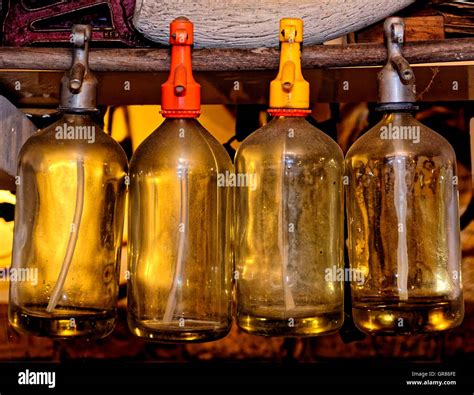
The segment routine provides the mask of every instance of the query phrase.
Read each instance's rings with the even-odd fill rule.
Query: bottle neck
[[[82,110],[67,108],[61,108],[60,107],[59,112],[65,115],[69,115],[86,116],[91,116],[96,115],[100,112],[99,111],[98,109],[87,109]]]
[[[279,115],[281,116],[276,116],[269,122],[281,124],[284,123],[290,127],[294,127],[303,125],[308,123],[308,122],[305,117],[297,116],[289,116]]]
[[[196,117],[188,117],[184,116],[182,117],[169,117],[165,118],[162,124],[163,125],[172,125],[172,124],[176,125],[176,127],[180,128],[186,126],[188,126],[201,125]]]
[[[413,113],[410,111],[403,111],[398,110],[394,111],[390,111],[384,112],[382,120],[387,123],[408,124],[412,122],[413,122],[414,118]]]
[[[71,123],[77,125],[78,127],[85,126],[94,126],[98,130],[103,131],[102,127],[100,127],[100,121],[98,122],[93,118],[94,113],[85,113],[65,112],[59,122]]]

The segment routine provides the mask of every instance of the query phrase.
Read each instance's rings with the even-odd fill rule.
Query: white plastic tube
[[[63,290],[66,279],[74,254],[77,242],[84,205],[84,188],[85,180],[84,163],[83,158],[79,157],[77,159],[77,177],[76,202],[73,221],[70,232],[65,255],[58,278],[53,289],[46,311],[52,314],[58,303]]]
[[[280,192],[281,196],[278,216],[279,248],[281,259],[282,269],[281,267],[282,277],[282,281],[286,310],[290,310],[295,308],[293,296],[288,284],[288,269],[287,271],[288,263],[288,232],[289,232],[287,220],[285,214],[287,210],[287,186],[285,182],[286,174],[286,143],[285,145],[281,162],[280,187]]]
[[[408,263],[407,240],[406,220],[407,210],[407,196],[406,173],[406,162],[404,157],[396,157],[394,161],[394,202],[398,223],[398,238],[397,261],[397,286],[400,300],[408,300]]]
[[[187,164],[184,164],[180,170],[180,213],[178,235],[178,247],[176,265],[175,271],[173,276],[172,285],[168,298],[163,320],[164,323],[168,323],[172,322],[176,307],[178,290],[181,280],[184,266],[186,242],[188,231],[188,211],[189,207],[188,196],[188,169]]]

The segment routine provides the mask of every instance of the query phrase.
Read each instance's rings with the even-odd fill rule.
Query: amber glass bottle
[[[63,79],[61,105],[64,115],[59,121],[34,135],[25,143],[19,155],[18,180],[12,269],[25,275],[10,284],[9,320],[15,329],[36,335],[63,338],[79,337],[96,338],[104,337],[112,331],[115,324],[119,277],[119,269],[123,223],[127,159],[123,149],[90,118],[95,112],[95,94],[97,81],[87,68],[87,46],[91,31],[89,26],[76,25],[73,30],[73,38],[76,46],[73,66]],[[74,74],[83,66],[83,73]]]
[[[230,189],[219,177],[232,173],[233,169],[230,158],[222,145],[207,132],[196,119],[200,107],[199,86],[192,77],[191,64],[192,24],[186,18],[179,18],[171,23],[172,60],[170,78],[162,87],[162,112],[166,119],[138,148],[133,157],[130,166],[129,247],[128,322],[133,333],[148,340],[167,342],[210,341],[223,337],[228,333],[232,320],[231,312],[232,290],[232,259],[230,246],[232,194]]]
[[[237,280],[237,311],[238,325],[249,333],[267,336],[311,336],[333,332],[339,329],[343,322],[343,284],[337,275],[343,268],[343,204],[342,199],[343,155],[338,145],[329,137],[305,120],[309,112],[309,86],[301,74],[300,51],[303,23],[298,19],[282,19],[280,25],[281,56],[279,75],[271,84],[269,113],[275,117],[267,124],[247,138],[238,149],[235,161],[237,177],[253,181],[236,189],[236,218],[235,237]]]
[[[389,62],[379,75],[380,109],[384,112],[383,119],[356,142],[346,154],[346,167],[348,179],[347,194],[347,209],[349,240],[349,253],[351,269],[359,272],[365,281],[352,284],[353,315],[355,323],[362,331],[373,334],[391,334],[425,332],[449,329],[459,325],[463,318],[463,304],[460,259],[460,237],[455,153],[447,141],[438,134],[415,120],[411,113],[415,108],[414,79],[412,70],[401,56],[399,46],[403,39],[403,21],[399,18],[389,18],[385,24],[389,49]]]

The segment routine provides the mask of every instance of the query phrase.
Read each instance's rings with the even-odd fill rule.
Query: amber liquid
[[[46,313],[46,305],[28,305],[23,308],[14,305],[10,307],[9,318],[11,325],[18,331],[29,335],[44,336],[59,339],[69,339],[73,337],[82,337],[86,339],[96,339],[105,337],[113,331],[116,323],[116,312],[108,310],[88,309],[74,309],[57,307],[53,314]]]

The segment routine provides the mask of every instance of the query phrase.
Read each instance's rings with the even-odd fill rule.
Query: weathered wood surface
[[[439,15],[426,15],[428,16],[410,17],[403,18],[405,25],[405,38],[406,42],[416,41],[439,40],[445,39],[444,22],[444,18]],[[384,36],[383,23],[381,22],[355,33],[357,43],[366,43],[373,42],[384,43]]]
[[[353,102],[375,102],[377,98],[377,79],[378,67],[354,67],[350,68],[339,68],[303,70],[304,77],[311,85],[310,96],[311,103],[334,102],[344,103]],[[269,84],[275,77],[275,70],[265,71],[241,71],[195,72],[195,78],[201,85],[202,104],[222,104],[226,105],[255,104],[268,105]],[[95,72],[99,82],[99,88],[97,101],[99,105],[161,104],[161,86],[168,76],[167,72],[146,73],[138,72]],[[0,71],[0,86],[8,99],[28,113],[30,108],[49,108],[50,112],[57,108],[59,101],[59,86],[63,72],[27,71]],[[437,66],[414,66],[420,101],[428,102],[474,100],[474,66],[445,64]],[[14,89],[17,84],[22,85],[20,90]]]
[[[0,96],[0,118],[2,121],[0,132],[0,189],[6,189],[15,190],[14,177],[16,173],[17,159],[18,154],[23,144],[37,129],[30,120],[9,101],[4,96]]]
[[[318,44],[360,29],[376,22],[412,4],[415,0],[258,0],[203,0],[187,1],[165,0],[137,0],[133,21],[134,26],[148,39],[161,44],[167,44],[169,39],[169,23],[178,16],[185,16],[191,19],[195,26],[195,47],[210,48],[241,48],[270,47],[278,45],[278,35],[279,19],[286,17],[302,18],[304,22],[304,39],[307,44]]]
[[[471,1],[446,0],[442,1],[436,1],[430,2],[429,8],[432,8],[442,15],[445,22],[445,30],[447,33],[467,35],[474,35],[474,23],[473,19],[474,11],[474,3]]]
[[[202,49],[193,51],[193,69],[198,71],[277,70],[279,60],[279,50],[275,48],[257,48],[255,49]],[[325,45],[303,46],[302,65],[306,69],[317,68],[383,65],[386,61],[386,50],[383,44],[352,44],[350,45]],[[165,72],[169,70],[169,62],[170,58],[168,49],[91,49],[89,62],[91,69],[97,71],[158,72]],[[66,70],[71,66],[71,51],[66,48],[20,48],[2,47],[0,51],[0,69]],[[406,43],[403,54],[411,64],[422,63],[464,61],[474,60],[474,38],[464,38]]]

